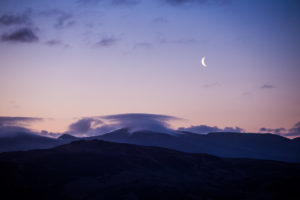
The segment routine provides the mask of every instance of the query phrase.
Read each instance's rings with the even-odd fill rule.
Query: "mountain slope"
[[[190,154],[161,148],[140,146],[127,144],[113,143],[95,140],[89,141],[77,141],[51,149],[37,151],[0,153],[0,170],[2,195],[8,195],[13,198],[47,199],[173,199],[272,199],[295,195],[300,195],[297,187],[300,183],[300,168],[299,164],[292,164],[270,161],[243,159],[226,159],[204,154]]]
[[[28,133],[18,133],[13,136],[3,137],[0,138],[0,152],[18,151],[21,150],[42,149],[50,148],[67,143],[64,141],[55,139]]]
[[[129,133],[127,129],[122,129],[99,136],[89,138],[91,139],[99,139],[107,141],[142,145],[163,147],[186,152],[193,153],[205,153],[223,157],[242,158],[249,158],[295,162],[300,162],[300,144],[297,142],[277,135],[269,134],[241,133],[210,133],[206,135],[197,134],[186,132],[180,133],[174,136],[168,134],[146,131],[142,131],[131,133]]]

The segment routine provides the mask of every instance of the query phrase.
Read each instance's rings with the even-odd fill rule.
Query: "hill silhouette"
[[[147,131],[140,131],[131,133],[126,129],[122,129],[99,136],[92,137],[89,139],[99,139],[107,141],[142,145],[163,147],[190,153],[205,153],[223,157],[240,158],[248,158],[283,161],[290,162],[300,162],[300,145],[299,140],[295,139],[291,140],[284,137],[272,134],[241,133],[221,132],[207,134],[207,135],[184,132],[173,135],[162,133]]]
[[[67,134],[61,135],[58,139],[45,137],[33,134],[23,133],[19,133],[12,137],[5,137],[0,138],[0,152],[51,148],[60,145],[69,143],[73,141],[85,139],[86,140],[94,140],[94,139],[121,143],[136,144],[138,145],[162,147],[190,153],[204,153],[222,157],[237,158],[250,158],[268,160],[272,160],[290,162],[300,162],[300,145],[299,138],[291,139],[272,134],[240,133],[228,133],[224,132],[210,133],[206,135],[187,132],[178,132],[175,134],[170,134],[161,132],[145,131],[141,131],[131,132],[127,129],[121,129],[102,135],[98,136],[79,138]]]
[[[81,140],[46,150],[35,150],[24,152],[9,152],[0,154],[0,169],[2,195],[14,199],[18,198],[33,199],[150,199],[259,199],[272,199],[289,197],[299,195],[300,165],[281,162],[246,159],[226,159],[204,154],[192,154],[161,148],[106,142],[97,140],[85,141]]]

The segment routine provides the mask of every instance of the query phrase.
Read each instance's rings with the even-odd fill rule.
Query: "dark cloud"
[[[262,89],[271,89],[275,88],[275,86],[271,84],[265,84],[260,87]]]
[[[11,117],[1,116],[0,119],[0,127],[9,126],[25,126],[33,122],[40,121],[43,119],[41,118],[24,117]]]
[[[38,36],[36,35],[33,29],[29,28],[22,28],[17,30],[7,34],[8,33],[3,34],[1,38],[3,40],[1,41],[12,42],[25,42],[29,43],[36,42],[39,40]]]
[[[237,127],[226,127],[223,129],[219,128],[216,126],[198,125],[200,126],[191,126],[186,128],[182,127],[177,130],[180,131],[184,131],[196,133],[201,134],[206,134],[212,132],[244,132],[244,129]]]
[[[96,42],[94,46],[99,47],[106,47],[114,45],[115,43],[119,41],[120,40],[114,37],[105,37],[103,38],[99,41],[97,43]]]
[[[27,24],[27,25],[31,23],[31,19],[30,17],[31,11],[28,10],[21,14],[5,14],[0,17],[0,24],[3,25],[7,26],[16,25],[22,25]]]

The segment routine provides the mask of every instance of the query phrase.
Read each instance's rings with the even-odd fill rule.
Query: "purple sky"
[[[292,128],[300,119],[300,61],[299,57],[300,47],[300,3],[296,0],[151,0],[42,0],[0,0],[0,116],[45,118],[33,124],[32,128],[39,130],[58,131],[66,131],[69,124],[83,117],[102,116],[123,113],[153,113],[179,117],[186,120],[176,120],[171,123],[171,127],[178,127],[204,124],[223,128],[227,126],[237,126],[252,132],[258,131],[263,127],[267,129]],[[200,64],[202,56],[206,56],[207,69]]]

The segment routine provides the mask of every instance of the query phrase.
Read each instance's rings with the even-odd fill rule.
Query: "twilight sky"
[[[227,126],[233,127],[237,126],[251,132],[258,132],[263,126],[267,130],[279,128],[292,128],[300,119],[300,54],[300,4],[298,0],[73,0],[0,0],[0,116],[44,118],[32,124],[32,129],[59,132],[67,130],[69,124],[84,117],[112,115],[122,113],[152,113],[178,117],[185,120],[175,120],[171,124],[174,128],[178,127],[204,124],[223,128]],[[200,59],[206,55],[207,68],[202,67]]]

